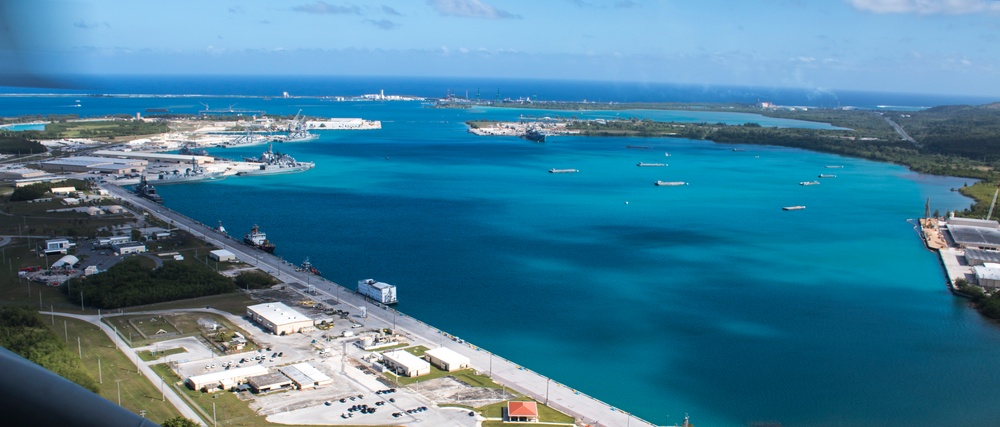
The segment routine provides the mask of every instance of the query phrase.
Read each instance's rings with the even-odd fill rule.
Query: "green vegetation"
[[[167,263],[161,267],[151,270],[144,267],[139,259],[133,257],[119,263],[98,275],[71,279],[62,288],[73,303],[80,303],[82,298],[85,305],[104,309],[117,308],[233,292],[236,288],[231,280],[197,264]]]
[[[161,427],[200,427],[200,424],[194,421],[183,417],[180,416],[168,419],[161,423]]]
[[[0,154],[12,154],[16,155],[42,153],[46,152],[46,148],[41,144],[25,137],[18,132],[8,131],[4,131],[0,133]]]
[[[168,132],[169,128],[166,124],[158,121],[147,121],[127,119],[112,119],[96,121],[60,121],[47,124],[44,131],[21,131],[25,138],[40,139],[83,138],[106,139],[114,139],[115,137],[156,134]]]
[[[253,270],[239,273],[234,279],[235,284],[238,288],[245,289],[259,289],[268,288],[279,283],[279,281],[272,276],[260,270]]]
[[[33,310],[26,307],[12,306],[1,306],[0,311],[0,346],[5,348],[46,369],[83,387],[96,393],[99,389],[98,382],[84,370],[78,357],[70,351],[62,340],[40,320],[38,316]]]
[[[995,320],[1000,320],[1000,292],[994,292],[990,294],[985,293],[982,287],[970,285],[965,279],[957,279],[955,285],[959,292],[969,297],[972,302],[974,307],[985,317]]]

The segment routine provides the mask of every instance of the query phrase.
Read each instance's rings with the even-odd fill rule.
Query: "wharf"
[[[957,291],[955,284],[958,279],[964,279],[969,283],[976,283],[974,270],[965,260],[965,251],[957,246],[942,228],[948,226],[933,218],[920,218],[919,223],[919,232],[927,248],[938,253],[942,265],[944,269],[948,288],[953,292]]]
[[[469,358],[471,366],[509,388],[574,417],[582,424],[605,427],[620,426],[656,426],[631,414],[528,369],[387,306],[381,306],[382,310],[367,310],[370,304],[364,297],[345,287],[307,272],[296,271],[295,266],[284,263],[280,258],[254,249],[233,238],[214,232],[212,228],[160,205],[138,197],[126,190],[113,185],[101,185],[114,196],[123,199],[165,222],[171,222],[176,228],[186,231],[208,243],[230,251],[241,261],[269,271],[291,285],[290,287],[309,299],[317,297],[305,294],[308,289],[358,310],[365,306],[368,316],[364,326],[397,329],[417,339],[410,344],[418,344],[430,347],[445,347]]]

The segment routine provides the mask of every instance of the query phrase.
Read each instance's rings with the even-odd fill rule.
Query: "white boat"
[[[820,173],[819,178],[836,178],[837,176],[838,175],[830,174],[821,174]]]
[[[842,168],[845,166],[839,165],[829,165],[824,167],[827,167],[825,168],[836,169]]]
[[[554,168],[549,170],[549,173],[573,173],[580,172],[576,169],[556,169]]]
[[[663,181],[657,180],[654,184],[657,186],[679,186],[688,185],[688,183],[687,182],[679,181]]]
[[[801,185],[806,186],[815,185],[819,185],[820,183],[821,182],[817,181],[813,180],[815,181],[805,181],[798,183]]]
[[[665,155],[665,157],[669,157],[671,156],[669,152],[666,152]]]
[[[806,207],[801,205],[798,205],[794,206],[787,206],[782,208],[782,209],[787,211],[796,210],[802,210],[806,208]]]
[[[668,165],[664,163],[648,163],[640,162],[636,165],[639,167],[663,167]]]

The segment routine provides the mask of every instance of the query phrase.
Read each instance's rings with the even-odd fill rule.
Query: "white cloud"
[[[444,16],[469,17],[496,19],[521,19],[520,15],[513,14],[504,10],[498,9],[491,5],[484,3],[480,0],[427,0],[427,3],[433,7],[438,13]]]
[[[1000,2],[993,0],[848,0],[853,7],[859,10],[881,14],[899,14],[914,13],[923,15],[940,14],[957,15],[990,12],[1000,12]]]

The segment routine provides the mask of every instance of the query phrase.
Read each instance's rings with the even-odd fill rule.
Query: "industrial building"
[[[994,263],[986,263],[983,265],[978,265],[973,267],[974,273],[980,286],[985,289],[995,289],[1000,288],[1000,264]]]
[[[470,361],[468,357],[459,354],[447,348],[440,347],[435,349],[429,350],[424,353],[425,359],[432,364],[442,370],[449,372],[461,369],[468,368]]]
[[[300,363],[282,367],[278,370],[292,380],[299,389],[306,389],[317,388],[326,385],[332,384],[333,380],[328,376],[317,369],[309,363]]]
[[[385,283],[376,281],[372,279],[367,279],[358,281],[358,293],[383,304],[393,304],[397,303],[396,290],[395,286]]]
[[[58,260],[52,264],[51,268],[55,269],[56,268],[71,267],[79,263],[80,259],[75,256],[71,255],[65,255]]]
[[[250,318],[261,325],[266,329],[271,332],[278,335],[283,335],[295,333],[305,330],[310,330],[313,326],[313,320],[296,311],[284,304],[279,302],[272,302],[247,307],[247,313]]]
[[[132,240],[130,236],[111,236],[107,237],[98,237],[98,245],[103,246],[108,246],[116,244],[120,244],[130,242]]]
[[[103,157],[85,156],[75,156],[66,158],[50,160],[43,162],[39,165],[43,171],[54,172],[95,172],[119,174],[124,173],[139,173],[145,170],[148,162],[144,160],[115,159]]]
[[[125,255],[142,253],[146,252],[146,247],[144,243],[138,242],[127,242],[125,243],[117,243],[111,245],[112,249],[116,255]]]
[[[42,249],[45,255],[60,254],[67,254],[68,249],[69,249],[76,244],[72,243],[67,239],[51,239],[45,241],[45,245]]]
[[[209,253],[210,258],[218,262],[229,262],[237,260],[235,254],[227,250],[221,249],[219,250],[214,250]]]
[[[400,350],[396,350],[383,353],[382,358],[383,364],[398,375],[410,377],[415,377],[430,373],[430,364],[426,361],[410,353]]]
[[[281,373],[269,373],[264,375],[256,376],[248,378],[247,383],[255,393],[260,393],[278,389],[292,385],[293,381]]]
[[[254,365],[246,367],[235,368],[207,374],[189,377],[185,382],[194,390],[210,391],[227,390],[246,382],[251,377],[266,375],[268,372],[267,368],[259,365]]]
[[[995,263],[1000,264],[1000,252],[994,251],[989,251],[977,249],[965,249],[965,257],[968,265],[973,266],[981,266],[987,263]]]
[[[212,163],[215,159],[210,156],[188,155],[169,154],[144,152],[129,152],[105,150],[100,150],[93,153],[96,156],[102,156],[102,158],[114,158],[119,161],[126,159],[129,161],[142,161],[147,164],[150,162],[166,163],[185,164],[189,164],[193,161],[199,164]]]
[[[969,223],[969,219],[962,219],[961,223],[956,223],[959,218],[949,219],[947,229],[953,240],[960,248],[967,249],[1000,250],[1000,230],[997,225],[997,221],[992,221],[972,220],[983,224],[979,225],[961,225],[965,223]]]

